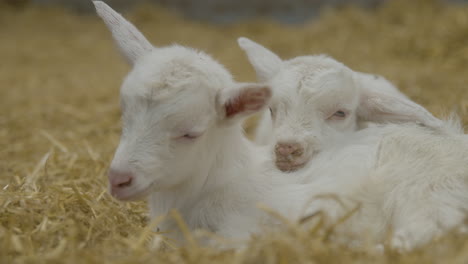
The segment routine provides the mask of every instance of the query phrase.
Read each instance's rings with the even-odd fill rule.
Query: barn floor
[[[378,254],[365,250],[349,250],[327,241],[325,237],[302,231],[293,225],[280,232],[254,237],[244,251],[224,251],[192,245],[182,249],[150,252],[147,241],[152,234],[147,227],[146,208],[144,202],[120,203],[112,199],[106,191],[106,171],[119,139],[120,128],[118,87],[129,68],[119,56],[103,23],[94,15],[75,15],[60,9],[29,7],[23,10],[14,10],[6,6],[0,7],[0,263],[146,263],[159,260],[164,263],[444,263],[468,263],[468,237],[451,235],[420,250],[407,254],[392,252]],[[127,15],[148,37],[156,46],[178,43],[205,50],[227,66],[240,81],[254,81],[254,73],[235,41],[238,36],[247,36],[267,46],[285,58],[306,54],[327,53],[356,70],[382,74],[399,86],[405,93],[440,117],[455,110],[468,125],[468,6],[442,6],[432,1],[402,1],[391,2],[373,12],[350,8],[325,11],[319,19],[300,26],[284,26],[264,20],[252,21],[234,25],[218,26],[185,20],[167,11],[151,7],[142,7]],[[247,125],[249,131],[255,122],[251,120]]]

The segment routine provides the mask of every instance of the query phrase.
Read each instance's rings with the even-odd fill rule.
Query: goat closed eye
[[[347,116],[347,112],[343,110],[339,110],[335,112],[333,112],[335,113],[328,118],[330,120],[341,120],[346,118]]]
[[[339,117],[343,117],[343,119],[346,115],[346,113],[345,112],[340,110],[340,111],[335,112],[334,115],[334,116]]]
[[[189,132],[182,135],[183,136],[178,137],[178,139],[187,140],[193,140],[199,137],[204,133],[201,132]]]
[[[183,138],[192,139],[194,139],[198,137],[198,135],[192,134],[185,134],[184,133]]]
[[[275,116],[275,112],[273,108],[269,107],[270,114],[273,118]]]

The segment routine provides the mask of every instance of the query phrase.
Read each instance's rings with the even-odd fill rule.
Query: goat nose
[[[304,151],[304,148],[298,143],[277,143],[275,147],[275,153],[280,156],[287,156],[291,155],[295,157],[298,157],[302,155]]]
[[[131,185],[133,178],[133,176],[131,172],[112,169],[110,169],[108,176],[110,185],[113,189],[126,187]]]

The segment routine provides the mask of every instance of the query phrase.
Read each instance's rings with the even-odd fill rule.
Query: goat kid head
[[[121,140],[111,163],[108,175],[111,195],[121,200],[127,200],[141,198],[150,192],[170,190],[188,181],[195,180],[201,181],[205,179],[192,179],[197,176],[197,171],[209,168],[210,159],[214,160],[216,156],[216,140],[223,137],[228,129],[236,125],[241,132],[241,120],[266,106],[271,96],[271,90],[265,85],[235,83],[227,70],[205,53],[181,46],[174,46],[158,48],[153,46],[135,27],[102,1],[94,1],[96,10],[111,32],[120,51],[133,68],[125,79],[121,87],[121,105],[123,126]]]
[[[281,60],[276,54],[257,43],[242,37],[238,39],[239,46],[245,51],[256,72],[258,80],[267,84],[274,90],[274,96],[270,104],[270,109],[273,126],[274,140],[274,152],[277,167],[283,171],[294,171],[304,166],[313,156],[327,145],[335,135],[357,130],[360,122],[417,122],[430,127],[442,127],[441,122],[421,106],[410,100],[402,94],[385,78],[368,74],[355,72],[336,60],[323,55],[311,56],[301,56],[285,61]]]

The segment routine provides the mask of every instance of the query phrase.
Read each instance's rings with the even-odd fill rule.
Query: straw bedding
[[[113,200],[106,191],[106,171],[119,139],[120,121],[118,91],[120,82],[129,68],[118,55],[102,22],[94,15],[77,15],[58,9],[31,7],[19,10],[3,5],[0,9],[0,248],[0,263],[196,263],[456,263],[468,263],[467,235],[452,235],[409,254],[387,252],[381,255],[365,250],[350,250],[328,241],[327,236],[317,235],[314,230],[302,231],[293,223],[285,224],[284,231],[254,236],[245,250],[236,251],[207,248],[194,244],[180,249],[170,247],[163,252],[150,250],[148,242],[152,236],[144,202],[122,203]],[[126,14],[148,37],[156,45],[166,45],[175,42],[208,51],[228,67],[240,81],[254,81],[254,73],[235,41],[238,36],[247,36],[267,46],[285,58],[305,54],[327,53],[356,70],[382,74],[399,86],[405,93],[440,117],[455,110],[468,125],[468,7],[443,5],[430,1],[398,1],[388,3],[374,11],[349,8],[325,11],[318,19],[300,26],[287,26],[261,20],[218,26],[186,20],[165,10],[147,6]],[[255,122],[253,118],[246,126],[249,131]]]

